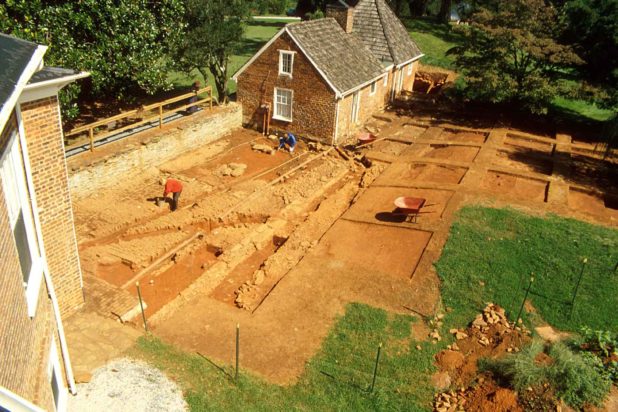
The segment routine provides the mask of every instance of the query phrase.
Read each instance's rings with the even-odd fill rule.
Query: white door
[[[359,91],[358,91],[353,94],[352,110],[351,117],[352,124],[353,123],[358,123],[358,118],[360,106],[360,96]]]
[[[403,87],[403,70],[399,70],[398,74],[397,89],[397,94],[398,94],[402,91]]]

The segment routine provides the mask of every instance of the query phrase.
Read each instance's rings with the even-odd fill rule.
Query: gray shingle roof
[[[379,60],[392,62],[397,65],[422,55],[422,53],[401,22],[384,0],[362,0],[355,2],[352,33],[364,43]]]
[[[74,75],[80,72],[70,69],[55,67],[51,67],[47,66],[35,73],[30,79],[29,84],[33,84],[51,80],[59,79],[65,77]]]
[[[38,46],[37,44],[19,39],[11,36],[0,33],[0,108],[2,108],[13,92],[22,74],[30,61]]]
[[[353,36],[347,35],[336,21],[332,18],[326,18],[290,24],[286,27],[291,35],[308,56],[323,73],[328,80],[342,93],[349,91],[381,75],[384,71],[380,61],[357,39]]]

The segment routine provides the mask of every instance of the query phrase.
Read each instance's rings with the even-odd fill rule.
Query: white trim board
[[[76,80],[90,76],[90,73],[82,71],[80,73],[55,79],[29,84],[24,87],[19,99],[19,103],[25,103],[56,95],[62,88]]]
[[[32,76],[41,66],[43,61],[43,57],[47,49],[47,46],[38,45],[25,69],[22,73],[11,95],[0,109],[0,131],[3,130],[9,118],[21,95],[22,91]]]

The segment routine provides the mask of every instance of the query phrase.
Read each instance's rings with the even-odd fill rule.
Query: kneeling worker
[[[291,133],[287,132],[285,136],[286,137],[281,137],[279,140],[279,148],[278,146],[277,150],[284,148],[287,145],[290,153],[294,153],[293,152],[297,143],[296,137]]]
[[[165,199],[170,192],[172,195],[171,211],[175,211],[177,209],[178,205],[179,198],[183,188],[182,184],[180,181],[170,178],[166,182],[163,196]]]

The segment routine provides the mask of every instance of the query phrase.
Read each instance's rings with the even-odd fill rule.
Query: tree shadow
[[[417,18],[405,17],[401,19],[408,31],[415,31],[429,34],[446,42],[454,43],[458,43],[462,42],[464,37],[463,34],[453,29],[455,27],[451,24],[441,23],[437,22],[434,17],[421,17]]]

